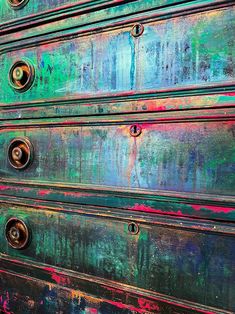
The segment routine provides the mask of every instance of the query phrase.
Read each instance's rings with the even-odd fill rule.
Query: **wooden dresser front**
[[[123,0],[41,0],[0,0],[0,272],[0,311],[9,314],[139,314],[235,313],[235,78],[235,1]]]

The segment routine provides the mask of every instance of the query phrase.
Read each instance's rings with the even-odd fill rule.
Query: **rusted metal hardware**
[[[131,35],[134,37],[138,37],[142,35],[144,31],[144,26],[142,24],[138,23],[134,24],[134,25],[131,30]]]
[[[20,219],[13,217],[8,220],[5,226],[5,235],[9,245],[13,248],[16,249],[24,249],[29,244],[30,234],[29,228],[27,226],[25,222]]]
[[[23,7],[27,4],[29,0],[7,0],[7,1],[9,4],[13,9],[21,9]]]
[[[19,60],[21,61],[16,61],[12,66],[9,72],[9,82],[12,88],[17,91],[19,92],[23,92],[29,89],[31,86],[34,80],[35,75],[35,71],[33,66],[29,61],[23,60]]]
[[[130,222],[129,224],[128,222],[128,229],[129,233],[135,235],[139,233],[139,226],[138,224],[134,222]]]
[[[23,169],[27,167],[31,162],[33,158],[33,147],[29,140],[26,138],[16,138],[11,141],[9,146],[8,149],[8,160],[11,166],[16,169]]]
[[[139,135],[142,133],[142,129],[140,125],[136,124],[132,125],[131,124],[130,131],[130,135],[134,137],[140,136]]]

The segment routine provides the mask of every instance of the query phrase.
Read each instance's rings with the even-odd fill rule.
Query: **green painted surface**
[[[0,224],[1,228],[0,248],[2,253],[6,253],[16,258],[20,257],[77,271],[83,273],[108,279],[153,291],[158,292],[182,299],[229,310],[234,310],[234,270],[233,265],[234,257],[233,247],[234,239],[228,235],[212,232],[206,233],[202,231],[168,227],[142,223],[139,225],[140,231],[136,236],[128,233],[127,225],[128,221],[121,219],[110,219],[104,217],[80,215],[76,213],[67,214],[50,211],[1,206]],[[19,251],[9,248],[4,238],[4,222],[13,215],[22,219],[29,225],[32,231],[32,241],[29,248]]]
[[[118,10],[120,15],[120,13],[125,13],[126,15],[131,12],[132,14],[136,11],[141,11],[171,5],[181,3],[183,2],[179,0],[165,0],[135,1],[113,1],[97,0],[93,1],[63,0],[41,0],[43,1],[30,0],[24,7],[19,10],[13,10],[8,3],[7,0],[0,0],[0,26],[5,23],[14,22],[15,19],[19,19],[24,20],[24,18],[29,18],[33,19],[35,14],[39,14],[43,17],[49,14],[51,10],[57,10],[57,14],[58,16],[61,12],[68,11],[67,7],[69,6],[71,11],[78,9],[82,9],[86,12],[87,8],[91,8],[101,4],[105,5],[115,4],[114,8],[109,10],[113,12],[113,16]],[[182,1],[184,2],[191,2],[189,1]],[[123,6],[122,2],[125,4]]]
[[[234,130],[234,123],[230,121],[224,122],[187,122],[162,124],[158,122],[150,122],[146,121],[138,123],[142,128],[142,134],[136,138],[129,135],[131,123],[121,123],[117,125],[109,125],[108,121],[98,126],[94,121],[92,126],[80,126],[42,127],[39,122],[39,128],[26,127],[14,130],[1,129],[0,136],[1,149],[0,162],[0,177],[5,180],[9,179],[22,180],[44,183],[74,185],[78,187],[84,184],[91,188],[94,186],[113,187],[151,191],[171,191],[226,195],[234,196],[235,177],[234,173],[235,161]],[[16,137],[27,137],[34,146],[34,160],[31,166],[23,171],[18,171],[11,167],[7,159],[7,153],[9,142]]]
[[[229,84],[234,84],[235,43],[234,38],[235,18],[235,9],[230,8],[222,10],[207,12],[146,24],[144,35],[136,39],[131,36],[129,27],[124,27],[120,29],[78,38],[41,45],[31,48],[19,49],[7,52],[1,56],[0,62],[3,72],[1,79],[1,86],[4,91],[0,96],[0,103],[4,104],[19,103],[28,103],[32,101],[83,98],[90,96],[95,97],[145,91],[168,91],[181,90],[186,88],[197,88]],[[30,60],[35,65],[36,75],[34,85],[26,93],[16,93],[8,84],[8,73],[12,64],[21,57]],[[223,40],[216,39],[223,35]]]
[[[13,11],[6,5],[6,1],[0,0],[1,31],[5,28],[0,38],[0,66],[2,73],[0,80],[0,119],[17,119],[0,122],[0,200],[0,241],[1,263],[0,306],[4,311],[13,310],[20,304],[21,314],[26,313],[25,308],[45,313],[61,312],[81,314],[187,313],[234,313],[234,225],[220,221],[235,221],[234,191],[235,183],[234,109],[235,45],[234,37],[235,17],[233,1],[208,1],[129,1],[98,10],[81,11],[102,4],[106,1],[59,1],[49,0],[45,3],[32,0],[21,10]],[[31,61],[35,68],[35,82],[25,93],[18,93],[9,86],[8,75],[11,66],[16,60],[24,58]],[[8,144],[16,137],[27,137],[34,146],[34,159],[29,167],[21,171],[12,168],[7,159]],[[10,248],[5,238],[4,229],[7,219],[15,216],[22,219],[31,227],[32,237],[29,246],[21,251]],[[136,289],[143,296],[162,295],[164,306],[142,300],[129,299]],[[129,32],[136,20],[144,24],[144,34],[134,39]],[[69,290],[61,291],[62,287],[79,289],[100,298],[92,301]],[[140,232],[135,235],[128,233],[128,222],[135,220],[139,223]],[[142,128],[141,136],[135,137],[130,136],[130,126],[136,123]],[[104,292],[107,282],[120,287],[111,296]],[[27,29],[22,25],[28,21],[41,23]],[[62,19],[62,14],[68,14],[76,9],[76,16]],[[78,4],[70,9],[58,7],[68,4]],[[8,34],[5,27],[16,27],[14,32]],[[23,207],[3,204],[4,201],[19,204]],[[56,267],[60,267],[63,275],[58,277]],[[56,13],[44,13],[49,9],[58,9]],[[209,311],[208,305],[217,308]],[[42,16],[32,16],[42,11]],[[13,278],[12,271],[18,276]]]

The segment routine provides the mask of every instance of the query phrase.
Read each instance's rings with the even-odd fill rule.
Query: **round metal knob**
[[[7,1],[12,8],[15,9],[20,9],[24,6],[26,5],[29,0],[7,0]]]
[[[21,220],[17,218],[12,218],[7,221],[7,222],[5,226],[5,233],[8,243],[12,248],[17,249],[21,249],[25,248],[28,244],[29,243],[30,233],[28,228],[26,224]]]
[[[10,164],[10,165],[16,169],[23,169],[27,167],[30,163],[32,161],[33,155],[33,147],[29,140],[26,138],[16,138],[11,141],[9,146],[8,149],[8,160]]]
[[[12,88],[17,91],[19,92],[23,92],[30,88],[34,80],[35,73],[33,65],[28,61],[22,60],[23,61],[18,61],[13,64],[9,72],[9,82]]]

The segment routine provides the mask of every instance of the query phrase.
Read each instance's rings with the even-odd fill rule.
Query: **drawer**
[[[2,124],[0,135],[1,152],[0,161],[1,194],[35,198],[44,198],[48,200],[69,201],[74,203],[98,205],[185,215],[227,219],[234,219],[234,198],[235,194],[234,157],[235,152],[234,139],[234,109],[188,112],[177,116],[171,114],[130,115],[125,118],[121,116],[116,116],[81,118],[49,120],[19,121],[11,121]],[[23,155],[19,162],[11,159],[19,147],[22,151]]]
[[[148,94],[163,93],[169,96],[173,93],[184,93],[186,89],[195,93],[204,88],[223,88],[234,85],[234,48],[235,11],[233,7],[209,11],[155,21],[143,20],[144,33],[136,37],[131,35],[132,23],[127,25],[119,23],[116,27],[86,32],[82,31],[72,35],[71,32],[63,33],[61,38],[49,36],[44,43],[42,38],[31,39],[19,45],[16,43],[1,51],[0,64],[2,70],[1,85],[4,92],[0,95],[0,105],[22,105],[26,106],[41,101],[47,103],[53,101],[55,105],[60,101],[72,102],[79,99],[89,98],[124,97],[142,93]],[[17,78],[13,76],[15,68],[21,68],[23,74]],[[138,32],[143,32],[140,25],[133,29]]]
[[[120,211],[106,211],[103,207],[98,211],[91,208],[75,208],[67,206],[55,208],[44,209],[11,205],[2,203],[0,207],[0,240],[0,250],[3,258],[7,256],[14,260],[18,260],[29,265],[37,263],[40,271],[48,271],[57,283],[69,287],[71,282],[64,277],[59,279],[53,271],[54,266],[90,276],[112,283],[128,285],[132,291],[143,289],[149,295],[156,296],[159,292],[163,297],[176,298],[178,302],[191,302],[220,309],[234,311],[235,307],[233,295],[235,275],[234,260],[234,224],[203,222],[195,220],[173,219],[156,215],[138,215],[134,213],[127,214]],[[23,222],[28,230],[30,239],[27,245],[19,250],[11,247],[6,240],[4,232],[5,228],[9,237],[12,228],[22,229],[19,225],[19,221]],[[13,271],[19,271],[21,266],[16,263]],[[10,239],[11,245],[17,245],[15,241]],[[29,271],[29,275],[38,272]],[[20,233],[22,242],[24,234]]]

